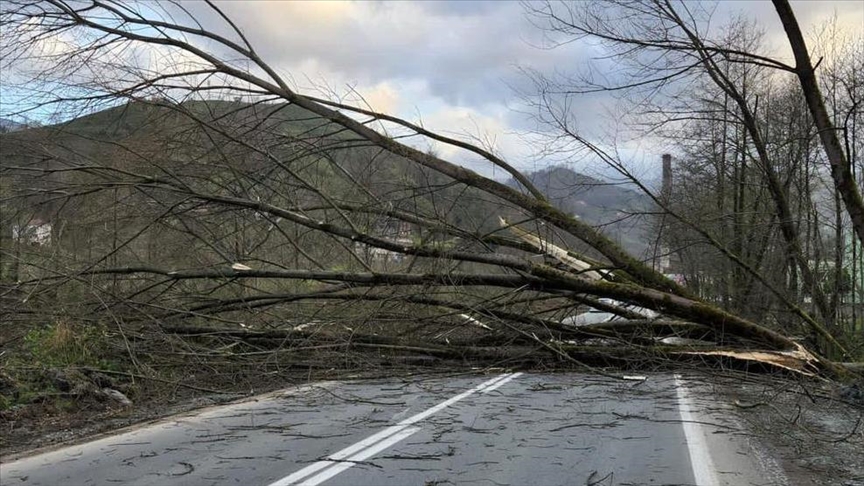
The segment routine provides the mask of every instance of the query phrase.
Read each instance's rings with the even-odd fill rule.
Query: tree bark
[[[864,200],[853,176],[850,165],[837,134],[838,128],[833,125],[822,96],[806,44],[796,18],[788,0],[772,0],[790,43],[796,62],[795,72],[798,78],[810,112],[818,129],[821,142],[828,158],[831,169],[831,175],[836,188],[841,196],[852,223],[853,229],[859,241],[864,245]]]

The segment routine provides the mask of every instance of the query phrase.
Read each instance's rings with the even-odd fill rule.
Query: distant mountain
[[[650,239],[646,237],[646,220],[636,215],[650,207],[650,199],[643,194],[619,184],[612,183],[579,173],[565,167],[557,166],[526,174],[535,186],[546,195],[551,203],[560,209],[602,230],[602,232],[620,244],[628,251],[636,256],[643,256],[650,247]],[[519,185],[511,178],[507,183],[512,187]]]
[[[7,133],[16,131],[28,128],[27,124],[16,122],[12,120],[4,118],[0,118],[0,133]]]

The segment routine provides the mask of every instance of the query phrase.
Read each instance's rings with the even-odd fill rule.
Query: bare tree
[[[775,95],[770,89],[807,69],[793,67],[759,52],[759,34],[741,18],[720,30],[708,28],[712,13],[710,6],[648,0],[631,2],[525,4],[539,28],[546,29],[552,43],[584,39],[599,42],[619,64],[612,79],[601,69],[587,68],[573,76],[555,79],[538,76],[539,104],[544,122],[552,126],[568,143],[597,152],[600,148],[575,129],[565,99],[594,92],[616,92],[632,105],[636,127],[654,135],[666,137],[686,152],[687,130],[696,130],[697,138],[707,127],[722,134],[708,145],[715,153],[709,157],[715,163],[718,225],[692,213],[670,212],[706,245],[713,247],[732,263],[732,273],[751,276],[822,338],[844,354],[832,331],[838,305],[836,295],[828,298],[819,268],[820,223],[807,224],[816,196],[810,192],[809,179],[819,173],[807,159],[816,152],[807,146],[810,125],[826,141],[826,124],[814,121],[812,99],[823,98],[814,84],[803,87],[807,94],[796,93],[781,113],[797,113],[797,96],[809,110],[790,126],[804,128],[804,133],[786,135],[777,131]],[[800,275],[807,299],[811,299],[815,317],[803,311],[802,295],[790,298],[785,285],[768,284],[777,277],[766,276],[760,267],[772,253],[765,254],[772,237],[769,230],[762,239],[749,232],[757,222],[779,230],[790,266],[788,276],[793,284]],[[857,190],[852,179],[840,172],[845,162],[830,154],[825,153],[831,163],[833,185],[842,196],[854,232],[859,233],[861,228],[854,220]],[[754,200],[743,189],[751,187],[764,192],[771,204],[770,221],[753,220],[749,225],[741,223],[744,214],[756,215],[766,200],[756,192]],[[649,191],[627,171],[624,163],[608,150],[600,157],[623,175]],[[801,181],[804,192],[797,195],[789,189],[793,181]],[[756,242],[760,250],[753,253],[742,244],[746,241]],[[750,178],[751,166],[760,170],[755,180]],[[749,295],[751,286],[735,286]],[[789,153],[789,147],[803,150],[799,155]],[[731,228],[725,229],[726,216],[731,216]],[[666,212],[671,209],[660,200],[656,200]],[[730,192],[732,207],[724,204]],[[756,206],[747,208],[749,198]]]
[[[797,343],[773,329],[724,310],[627,253],[601,231],[551,205],[527,177],[489,149],[430,131],[416,123],[337,99],[303,95],[261,57],[239,28],[214,4],[208,3],[208,14],[222,24],[204,26],[181,4],[138,7],[116,1],[69,2],[50,0],[39,3],[4,1],[0,22],[4,32],[2,66],[21,87],[35,92],[22,110],[91,110],[95,113],[46,128],[14,133],[3,142],[2,171],[19,182],[5,188],[14,214],[42,211],[62,230],[45,261],[28,260],[28,272],[10,287],[31,297],[69,288],[93,297],[75,301],[85,311],[104,311],[125,323],[145,323],[174,332],[205,333],[215,324],[267,327],[275,336],[310,338],[302,326],[313,319],[340,320],[356,345],[456,356],[502,356],[501,344],[521,346],[566,362],[629,358],[666,333],[709,335],[723,346],[759,347],[789,353],[806,364],[821,363]],[[684,32],[687,45],[676,40],[660,46],[713,75],[736,104],[751,139],[762,137],[747,100],[717,64],[715,55],[742,56],[749,62],[780,65],[755,55],[708,46],[677,17],[671,17]],[[665,319],[583,329],[562,324],[561,318],[582,303],[602,307],[596,296],[659,311]],[[765,171],[789,251],[803,274],[809,275],[784,191],[763,144],[754,142],[760,167]],[[513,176],[516,186],[505,185],[420,148],[430,141],[467,152]],[[593,348],[579,345],[579,341],[600,336],[634,346]],[[691,357],[692,349],[665,350],[666,356]],[[613,304],[610,309],[631,319],[639,315]],[[219,332],[247,336],[248,329],[220,328]],[[158,59],[157,66],[139,65],[147,56]],[[807,323],[832,338],[814,318]],[[672,16],[663,4],[655,12]]]
[[[853,175],[850,161],[837,134],[838,130],[834,125],[828,112],[818,82],[815,68],[812,64],[805,40],[791,7],[787,0],[772,0],[785,30],[794,54],[796,65],[793,70],[799,81],[809,109],[815,123],[819,130],[819,136],[831,167],[831,173],[835,186],[845,205],[855,232],[860,243],[864,243],[864,199]]]

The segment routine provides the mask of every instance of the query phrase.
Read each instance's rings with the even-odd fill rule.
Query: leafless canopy
[[[754,322],[673,281],[622,248],[596,228],[554,207],[527,177],[487,147],[429,131],[420,124],[369,109],[362,102],[299,93],[291,79],[263,60],[244,34],[215,4],[30,1],[7,0],[2,4],[0,66],[10,102],[3,113],[44,119],[55,113],[57,123],[2,136],[3,292],[18,316],[60,303],[54,312],[108,319],[124,329],[152,329],[192,333],[215,332],[257,338],[340,334],[360,346],[391,346],[447,355],[499,353],[504,344],[538,350],[566,363],[585,359],[584,339],[609,338],[622,357],[655,344],[660,335],[708,336],[726,348],[744,345],[779,351],[803,351],[777,327]],[[741,122],[755,142],[760,133],[733,81],[725,78],[721,62],[753,64],[800,74],[807,93],[813,67],[792,67],[741,49],[706,44],[669,3],[622,3],[660,38],[625,39],[595,10],[576,20],[538,9],[555,26],[616,44],[621,55],[644,60],[644,54],[658,52],[672,60],[651,79],[657,84],[695,69],[708,73],[740,109]],[[579,329],[560,322],[583,303],[634,319],[640,316],[625,308],[596,301],[598,296],[654,310],[664,318]],[[805,279],[809,263],[794,248],[800,244],[781,180],[772,179],[770,158],[756,143],[756,158],[766,172],[782,232]],[[505,185],[436,154],[460,152],[509,173],[513,182]],[[848,162],[829,152],[849,214],[855,218],[854,182],[848,185]],[[799,308],[795,318],[819,333],[830,346],[840,346],[822,321]],[[51,244],[33,240],[49,224]],[[836,131],[822,130],[826,147],[836,142]],[[597,155],[616,165],[615,158],[598,150]],[[730,248],[726,257],[741,260]],[[672,214],[674,207],[655,201]]]

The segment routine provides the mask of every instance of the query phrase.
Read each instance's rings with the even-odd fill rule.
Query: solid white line
[[[485,394],[495,390],[500,387],[504,385],[510,381],[524,374],[520,372],[511,375],[504,379],[482,390],[480,393]]]
[[[334,463],[336,465],[304,481],[300,486],[315,486],[337,475],[354,466],[359,462],[365,460],[407,438],[421,429],[418,427],[408,427],[392,436],[376,444],[345,460],[345,462]]]
[[[513,378],[515,374],[503,374],[478,385],[437,405],[406,419],[371,436],[339,451],[329,456],[327,460],[318,461],[290,475],[270,484],[269,486],[290,486],[306,478],[310,481],[320,476],[328,474],[330,470],[321,473],[313,478],[308,477],[328,467],[338,468],[346,464],[352,465],[354,464],[334,461],[342,461],[350,458],[356,461],[352,456],[365,454],[364,449],[374,450],[378,445],[386,443],[385,449],[417,431],[408,427],[473,394],[486,389],[499,383]],[[389,442],[396,437],[402,437],[393,442]],[[348,468],[346,467],[339,470],[336,474]],[[409,429],[413,431],[403,436]]]
[[[689,394],[682,381],[680,375],[674,376],[679,409],[684,434],[688,449],[694,480],[697,486],[717,486],[718,484],[706,439],[703,430],[695,420],[692,405]]]

